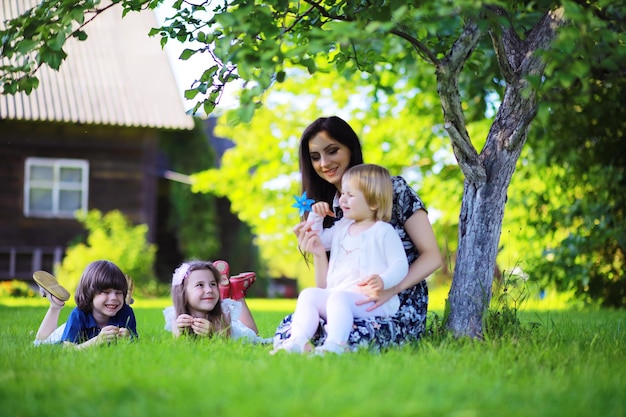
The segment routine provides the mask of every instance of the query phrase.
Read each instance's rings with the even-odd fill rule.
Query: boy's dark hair
[[[75,295],[76,304],[79,309],[87,313],[91,313],[93,299],[95,295],[109,289],[122,291],[125,300],[128,290],[128,282],[125,275],[118,266],[109,261],[103,260],[99,260],[91,263],[85,268],[78,284]]]

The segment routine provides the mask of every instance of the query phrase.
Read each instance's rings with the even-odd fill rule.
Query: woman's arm
[[[363,293],[370,298],[357,304],[364,304],[372,301],[376,302],[367,310],[373,310],[386,302],[394,295],[404,290],[414,286],[425,279],[442,265],[442,259],[433,230],[425,210],[418,210],[405,222],[404,227],[406,231],[420,255],[410,266],[408,274],[401,282],[394,286],[384,290],[376,292],[371,290],[365,286],[362,287]]]
[[[409,272],[405,278],[398,284],[396,294],[406,289],[414,286],[425,279],[435,271],[442,266],[442,257],[430,222],[427,213],[423,210],[419,210],[412,215],[405,223],[405,229],[420,254],[418,258],[410,265]]]

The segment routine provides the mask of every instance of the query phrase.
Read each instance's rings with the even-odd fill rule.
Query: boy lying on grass
[[[132,300],[132,294],[128,294],[129,278],[111,261],[100,260],[90,263],[84,270],[77,287],[75,296],[76,306],[71,312],[66,323],[58,326],[60,313],[70,295],[68,291],[59,284],[54,276],[44,271],[37,271],[33,276],[40,289],[40,293],[49,300],[50,306],[40,325],[36,336],[35,345],[62,343],[67,346],[82,348],[100,344],[113,342],[119,339],[137,338],[136,322],[134,313],[126,300]]]

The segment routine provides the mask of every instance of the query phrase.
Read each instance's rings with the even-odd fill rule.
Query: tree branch
[[[289,32],[307,16],[314,10],[316,10],[316,8],[314,7],[310,7],[307,11],[300,15],[296,16],[295,17],[294,22],[289,26],[281,30],[281,34],[284,34]]]
[[[516,39],[519,45],[519,38],[515,32],[511,21],[505,10],[501,7],[492,6],[487,8],[488,11],[493,11],[496,16],[495,22],[489,31],[499,67],[504,79],[507,84],[512,84],[517,83],[519,76],[515,71],[514,66],[509,60],[511,48],[506,45],[505,40],[505,36],[510,40]],[[508,26],[506,27],[500,23],[500,17],[505,17],[508,22]]]
[[[523,79],[518,90],[529,88],[528,83],[525,78],[529,75],[538,75],[543,74],[547,63],[539,56],[538,51],[549,48],[557,35],[557,29],[561,26],[565,24],[564,9],[561,5],[561,7],[548,11],[533,28],[528,35],[525,42],[526,49],[519,66]],[[507,148],[514,148],[520,144],[524,137],[523,132],[526,131],[537,110],[535,91],[532,91],[528,99],[530,108],[527,113],[527,117],[523,119],[521,124],[510,137],[507,143]],[[518,94],[524,94],[520,90]]]
[[[327,18],[334,20],[342,20],[347,21],[348,19],[347,18],[334,15],[331,15],[321,4],[321,2],[317,2],[310,0],[304,0],[305,2],[315,8],[320,14],[321,15]]]
[[[565,24],[564,9],[562,6],[552,10],[548,11],[534,27],[529,33],[525,40],[526,48],[523,59],[520,64],[520,71],[525,75],[538,75],[542,74],[545,68],[546,64],[536,51],[548,49],[556,37],[556,33],[557,29]]]
[[[398,36],[408,41],[413,47],[420,56],[427,61],[435,65],[435,66],[439,64],[439,60],[437,59],[436,55],[431,52],[424,44],[417,39],[410,35],[405,32],[398,29],[391,29],[390,33]]]
[[[436,68],[439,95],[441,100],[444,117],[444,126],[451,139],[454,153],[467,180],[478,187],[486,181],[486,172],[471,141],[467,131],[458,86],[458,76],[463,66],[479,42],[482,33],[476,24],[470,20],[465,27],[462,33],[452,46],[450,50]]]

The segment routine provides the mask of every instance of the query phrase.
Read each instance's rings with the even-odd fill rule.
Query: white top
[[[332,289],[358,292],[356,284],[362,280],[374,274],[380,275],[386,289],[399,283],[407,275],[409,266],[402,242],[394,228],[388,223],[381,221],[377,221],[368,229],[355,236],[349,236],[348,229],[355,221],[344,217],[339,220],[330,228],[323,229],[323,219],[312,211],[307,220],[313,222],[312,229],[317,230],[323,245],[330,253],[329,267],[327,277],[327,288]],[[399,306],[399,297],[395,294],[389,301],[384,304],[384,311],[389,314],[395,313]]]
[[[242,312],[242,304],[238,301],[230,299],[223,299],[221,301],[222,309],[231,317],[231,337],[234,339],[240,339],[245,338],[252,342],[264,343],[264,339],[260,338],[254,331],[243,324],[240,320],[240,316]],[[174,306],[168,306],[163,311],[165,322],[165,330],[172,332],[172,326],[176,320]]]

